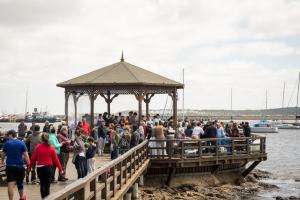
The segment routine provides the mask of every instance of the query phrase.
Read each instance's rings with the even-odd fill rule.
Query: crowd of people
[[[19,123],[17,131],[12,130],[8,131],[4,140],[3,151],[6,158],[6,169],[9,199],[13,199],[15,184],[19,190],[20,199],[26,199],[26,195],[23,191],[23,181],[25,177],[27,183],[36,183],[38,177],[40,184],[40,189],[41,197],[43,198],[49,195],[51,183],[69,180],[66,176],[68,162],[72,157],[72,162],[75,166],[78,178],[82,178],[95,170],[95,156],[103,156],[105,152],[109,152],[111,159],[115,159],[119,156],[146,139],[150,139],[163,140],[170,134],[175,138],[182,139],[217,138],[250,136],[250,130],[249,123],[238,124],[234,122],[225,123],[216,121],[205,122],[202,120],[190,120],[186,119],[177,123],[176,132],[174,129],[172,117],[168,119],[162,119],[159,114],[152,116],[149,115],[139,118],[136,112],[130,112],[126,117],[120,113],[117,115],[110,115],[107,113],[99,114],[95,127],[91,127],[85,118],[73,125],[69,125],[63,122],[56,127],[48,122],[45,122],[42,131],[39,125],[33,123],[29,129],[24,122]],[[55,179],[56,169],[58,169],[58,180]],[[163,143],[156,142],[156,146],[163,146]]]

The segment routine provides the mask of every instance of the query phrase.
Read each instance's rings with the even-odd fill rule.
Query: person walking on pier
[[[6,157],[6,173],[8,188],[8,192],[9,200],[13,200],[14,194],[14,189],[16,184],[17,184],[18,192],[19,192],[20,200],[26,200],[26,196],[24,193],[24,189],[23,182],[25,175],[24,161],[23,158],[24,158],[28,167],[30,165],[30,161],[26,146],[24,142],[19,140],[17,140],[17,135],[16,131],[12,130],[10,130],[7,134],[9,139],[5,142],[3,149],[3,151]],[[4,160],[4,156],[3,155],[2,160]]]
[[[54,127],[53,126],[50,130],[49,137],[49,144],[55,148],[57,156],[60,157],[60,149],[61,145],[58,140],[56,135],[56,131]],[[56,168],[54,165],[53,169],[52,178],[51,182],[54,183],[55,183],[55,174]]]
[[[95,159],[94,157],[96,153],[96,144],[94,143],[94,139],[91,137],[89,137],[88,140],[89,146],[86,151],[87,167],[87,173],[90,173],[94,171],[95,169]]]
[[[82,128],[84,135],[89,136],[90,136],[91,132],[91,128],[89,124],[84,117],[83,119],[82,117]]]
[[[41,143],[40,128],[40,126],[38,125],[33,125],[33,132],[30,136],[29,134],[30,151],[30,156],[32,156],[33,152],[34,152],[37,145]],[[32,167],[30,173],[31,171],[31,182],[35,184],[36,182],[36,171],[35,167]],[[28,176],[29,178],[29,173]]]
[[[62,146],[60,148],[60,156],[59,158],[64,172],[59,176],[58,181],[64,181],[68,180],[66,177],[66,173],[67,165],[69,158],[70,151],[72,150],[71,144],[71,140],[70,139],[68,136],[68,130],[67,126],[62,126],[57,136],[58,140]]]
[[[85,149],[83,139],[81,135],[81,131],[80,130],[76,130],[75,135],[76,138],[75,139],[73,148],[74,150],[73,160],[72,161],[75,165],[76,171],[77,169],[78,178],[84,178],[87,174],[87,161],[85,155]]]
[[[97,131],[98,136],[97,141],[98,155],[101,156],[103,155],[103,152],[105,144],[106,135],[103,124],[101,122],[100,124]]]
[[[47,133],[43,133],[41,137],[42,143],[38,145],[37,146],[31,158],[31,167],[37,166],[37,173],[40,180],[40,189],[41,197],[44,198],[50,194],[50,187],[52,179],[53,167],[54,166],[58,168],[59,169],[59,173],[62,174],[63,173],[63,169],[59,161],[59,159],[54,148],[50,145],[49,140],[49,134]]]
[[[25,123],[24,124],[24,120],[22,120],[18,126],[18,138],[23,140],[24,139],[26,135],[27,127]]]
[[[165,128],[163,126],[161,121],[160,120],[158,124],[157,122],[155,128],[154,126],[154,131],[155,139],[158,140],[163,140],[165,139],[164,130]],[[163,141],[156,141],[156,147],[161,149],[157,149],[157,155],[166,155],[166,153],[165,149],[163,149],[166,145],[167,144]]]

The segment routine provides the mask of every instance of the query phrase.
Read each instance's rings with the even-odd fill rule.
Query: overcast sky
[[[233,88],[233,109],[260,109],[265,107],[265,92],[268,88],[269,98],[269,107],[281,107],[283,83],[285,80],[287,85],[285,105],[296,106],[296,94],[297,74],[300,70],[300,1],[292,0],[230,0],[222,1],[206,0],[130,0],[125,1],[101,0],[90,1],[76,0],[28,0],[24,1],[14,0],[0,0],[0,113],[24,112],[26,88],[28,88],[28,107],[30,111],[35,107],[55,113],[64,113],[64,91],[55,84],[119,61],[123,49],[126,61],[178,81],[182,81],[182,69],[185,68],[185,107],[193,109],[230,109],[230,88]],[[112,104],[112,111],[138,108],[134,96],[120,96]],[[167,99],[166,95],[157,95],[151,103],[150,108],[163,108]],[[79,113],[89,112],[88,98],[84,97],[79,100]],[[95,104],[96,112],[103,112],[107,107],[99,96]],[[178,107],[181,108],[182,97],[180,93]],[[172,108],[168,99],[167,108]],[[70,106],[71,113],[74,106]]]

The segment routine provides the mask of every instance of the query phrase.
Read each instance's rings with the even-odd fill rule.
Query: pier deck
[[[50,194],[52,194],[61,190],[64,188],[77,180],[77,173],[75,167],[75,166],[72,162],[72,158],[71,155],[67,166],[67,174],[66,176],[69,180],[65,182],[60,182],[52,184],[51,185],[51,190]],[[41,198],[39,188],[39,184],[33,184],[29,183],[29,184],[24,183],[25,189],[26,192],[29,200],[40,200]],[[102,157],[95,156],[96,164],[96,168],[98,168],[107,163],[110,161],[110,155],[106,155]],[[1,185],[0,188],[0,199],[3,200],[8,200],[7,190],[7,186],[5,185]],[[14,199],[18,200],[19,194],[18,196],[17,189],[15,189],[16,193],[15,194]],[[56,175],[57,177],[57,173],[56,171]]]
[[[267,154],[265,150],[266,138],[254,135],[251,137],[215,139],[217,138],[178,140],[180,139],[157,140],[147,140],[141,143],[116,159],[109,162],[101,160],[97,162],[98,169],[84,178],[76,181],[76,172],[72,163],[69,163],[68,178],[72,177],[68,183],[64,183],[54,184],[51,189],[51,195],[45,199],[49,200],[59,200],[76,199],[80,200],[113,199],[120,199],[137,184],[139,178],[145,174],[150,175],[168,175],[165,183],[169,185],[174,175],[179,174],[209,172],[214,173],[218,173],[218,171],[237,170],[241,177],[245,177],[262,161],[267,160]],[[39,199],[39,192],[38,185],[33,186],[27,186],[31,199]],[[6,199],[1,196],[6,197],[6,187],[1,187],[0,199]]]

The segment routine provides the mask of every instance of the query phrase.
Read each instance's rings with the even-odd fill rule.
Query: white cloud
[[[2,1],[0,3],[0,72],[1,76],[0,91],[0,110],[23,112],[25,90],[28,85],[31,94],[30,105],[39,107],[44,106],[56,113],[63,113],[63,91],[55,86],[56,83],[118,61],[121,50],[125,50],[125,59],[129,62],[177,80],[180,80],[182,66],[186,68],[187,90],[186,107],[197,108],[227,108],[229,99],[227,93],[231,86],[235,89],[235,108],[261,108],[262,96],[251,97],[264,92],[265,88],[270,88],[271,106],[280,106],[281,82],[286,79],[290,85],[295,84],[296,73],[299,71],[300,25],[298,21],[300,13],[300,3],[296,1],[275,0],[271,1],[259,1],[249,0],[245,1],[233,0],[224,1],[184,0],[111,1],[107,0],[101,1],[43,1],[31,0],[24,3],[17,1]],[[135,101],[130,98],[122,97],[113,104],[113,111],[136,107]],[[157,96],[151,105],[155,108],[164,107],[164,102]],[[88,112],[88,102],[82,102],[83,111]],[[102,103],[95,107],[100,111],[106,110]],[[257,58],[269,59],[268,66]],[[292,44],[285,41],[292,39],[297,41]],[[275,58],[281,58],[281,64],[277,63]],[[199,99],[193,95],[199,93]]]

